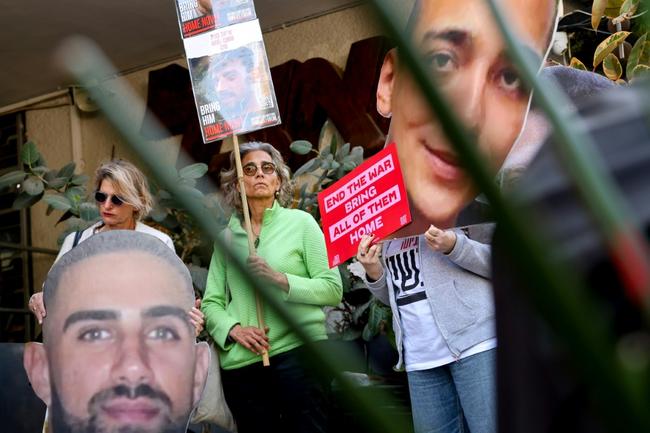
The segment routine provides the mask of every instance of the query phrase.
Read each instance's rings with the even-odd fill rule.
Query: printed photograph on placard
[[[214,29],[223,27],[238,23],[256,19],[256,14],[253,2],[252,0],[176,0],[179,21],[183,38],[194,36]]]
[[[196,41],[186,45],[189,66],[197,109],[204,141],[209,142],[234,134],[240,134],[279,124],[280,118],[269,67],[258,22],[254,21],[224,28],[199,37]],[[193,54],[205,54],[209,54],[192,57]]]

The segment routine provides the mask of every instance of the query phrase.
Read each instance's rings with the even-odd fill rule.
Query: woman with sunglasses
[[[173,241],[168,235],[145,224],[140,221],[151,209],[153,202],[145,176],[136,166],[125,160],[115,159],[100,165],[95,174],[95,191],[94,196],[100,214],[101,220],[82,231],[69,234],[64,241],[55,262],[79,243],[97,233],[109,230],[133,230],[149,234],[161,240],[171,249],[175,251]],[[41,325],[46,312],[41,292],[37,292],[30,298],[29,307]],[[201,311],[195,307],[190,312],[190,318],[197,334],[203,329],[204,320]],[[197,306],[201,303],[197,300]]]
[[[207,285],[202,307],[206,317],[206,326],[219,351],[225,397],[241,433],[264,431],[321,432],[326,430],[326,413],[321,385],[301,363],[303,342],[292,327],[288,326],[270,306],[264,306],[263,311],[266,333],[258,327],[254,289],[224,256],[221,250],[215,248],[209,270]],[[326,340],[325,317],[322,306],[339,304],[342,296],[342,284],[338,269],[329,269],[323,233],[312,216],[300,210],[287,208],[293,197],[288,168],[277,150],[268,143],[250,142],[240,146],[244,184],[257,252],[249,256],[247,233],[243,227],[243,212],[233,154],[230,155],[230,170],[221,172],[222,188],[226,201],[234,210],[223,236],[224,242],[240,261],[248,264],[249,273],[281,300],[304,332],[314,341]],[[262,367],[260,354],[266,350],[270,357],[270,367]]]

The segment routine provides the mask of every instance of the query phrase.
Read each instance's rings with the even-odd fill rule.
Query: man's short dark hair
[[[191,277],[186,266],[175,253],[163,242],[152,235],[131,230],[111,230],[93,235],[65,254],[55,263],[48,274],[43,287],[44,305],[49,309],[54,303],[57,297],[61,278],[72,266],[88,258],[111,253],[142,252],[162,260],[172,269],[177,272],[183,282],[183,287],[178,289],[187,291],[188,300],[192,300],[194,295]],[[107,274],[116,270],[106,269]],[[98,274],[97,278],[104,278]]]

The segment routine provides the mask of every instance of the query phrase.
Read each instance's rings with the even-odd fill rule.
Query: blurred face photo
[[[25,366],[34,389],[50,408],[50,426],[55,433],[72,432],[185,432],[190,413],[200,396],[207,373],[209,354],[206,346],[196,344],[193,330],[187,314],[191,306],[182,278],[161,259],[143,252],[130,251],[122,253],[107,253],[85,259],[71,266],[61,277],[55,302],[48,306],[48,314],[44,327],[45,345],[30,344],[26,349]]]
[[[495,171],[500,167],[519,133],[528,108],[529,94],[523,87],[516,70],[506,55],[506,48],[484,0],[467,0],[460,3],[449,0],[422,0],[413,31],[413,41],[423,54],[438,84],[461,120],[475,135],[481,152]],[[377,94],[377,108],[383,114],[392,116],[388,141],[396,142],[413,215],[414,227],[425,227],[432,223],[443,228],[452,227],[460,210],[478,194],[468,176],[464,171],[454,151],[409,74],[399,63],[399,54],[394,50],[387,55],[382,68]],[[542,57],[547,49],[555,19],[554,0],[503,0],[499,2],[520,41]]]
[[[241,60],[233,59],[222,63],[217,67],[211,69],[211,73],[212,81],[215,87],[216,96],[224,112],[238,114],[243,110],[247,109],[247,106],[250,102],[251,97],[250,86],[250,74]]]

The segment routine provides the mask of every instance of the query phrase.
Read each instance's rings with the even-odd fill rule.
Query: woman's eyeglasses
[[[106,200],[110,198],[111,203],[116,206],[120,206],[125,202],[123,199],[116,195],[110,195],[100,191],[96,191],[94,196],[97,203],[104,203]]]
[[[268,175],[272,175],[276,170],[276,165],[270,162],[263,162],[259,168],[260,168],[263,174]],[[243,171],[246,176],[255,176],[258,170],[258,166],[254,163],[250,163],[243,166]]]

